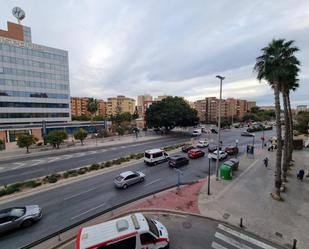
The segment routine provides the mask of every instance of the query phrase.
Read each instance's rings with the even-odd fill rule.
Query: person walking
[[[265,157],[264,160],[264,166],[267,167],[268,167],[268,161],[269,161],[268,157]]]

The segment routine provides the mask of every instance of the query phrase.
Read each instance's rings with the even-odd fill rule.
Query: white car
[[[203,132],[199,129],[197,129],[193,131],[191,135],[194,136],[200,136],[202,133]]]
[[[217,158],[217,151],[216,149],[213,153],[209,153],[208,156],[209,160],[210,159],[216,160]],[[228,156],[226,152],[222,151],[219,151],[219,160],[221,160],[227,158],[227,156]]]
[[[197,147],[200,148],[208,147],[209,146],[209,142],[206,140],[204,141],[200,141],[197,143]]]

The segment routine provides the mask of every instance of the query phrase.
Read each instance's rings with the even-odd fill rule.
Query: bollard
[[[240,218],[240,227],[243,228],[243,218]]]
[[[296,249],[297,247],[296,248],[297,242],[297,240],[295,239],[293,239],[293,244],[292,249]]]
[[[60,232],[58,235],[58,241],[60,242],[61,241]]]

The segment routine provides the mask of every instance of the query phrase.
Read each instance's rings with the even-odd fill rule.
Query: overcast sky
[[[256,57],[260,55],[260,49],[265,46],[274,38],[293,39],[301,50],[297,55],[302,63],[300,79],[300,87],[292,96],[292,104],[309,104],[309,0],[274,0],[270,1],[246,0],[220,0],[216,1],[200,0],[155,0],[151,1],[143,0],[48,0],[41,1],[37,0],[11,1],[0,0],[0,29],[6,29],[6,21],[16,21],[11,13],[12,7],[19,6],[27,13],[23,24],[32,28],[32,42],[39,44],[69,50],[71,96],[86,96],[106,99],[111,96],[122,95],[133,97],[147,93],[155,96],[163,94],[184,96],[191,101],[209,96],[219,96],[219,81],[214,77],[218,74],[227,77],[223,84],[223,97],[233,97],[256,100],[259,105],[273,105],[272,91],[267,84],[258,82],[253,67]]]

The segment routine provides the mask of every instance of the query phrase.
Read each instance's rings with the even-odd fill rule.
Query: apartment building
[[[145,113],[147,109],[151,104],[153,101],[153,97],[151,95],[145,94],[143,95],[139,95],[137,98],[137,107],[138,113],[140,118],[143,118]]]
[[[132,114],[134,113],[135,109],[135,99],[126,97],[121,95],[118,96],[109,98],[108,98],[107,102],[107,106],[106,113],[108,116],[115,115],[118,113],[128,112]]]
[[[86,116],[92,115],[87,111],[87,107],[89,99],[88,97],[71,97],[71,115],[75,116],[88,115]],[[98,110],[96,114],[98,116],[106,116],[106,103],[104,100],[98,99],[97,99],[99,106]]]
[[[201,100],[194,101],[194,107],[198,112],[198,116],[201,122],[210,123],[217,122],[219,115],[219,100],[215,97],[208,97]],[[247,111],[249,106],[251,108],[255,102],[251,101],[251,102],[248,106],[248,102],[245,100],[236,99],[232,98],[225,99],[221,99],[221,117],[229,118],[234,119],[243,117]]]

